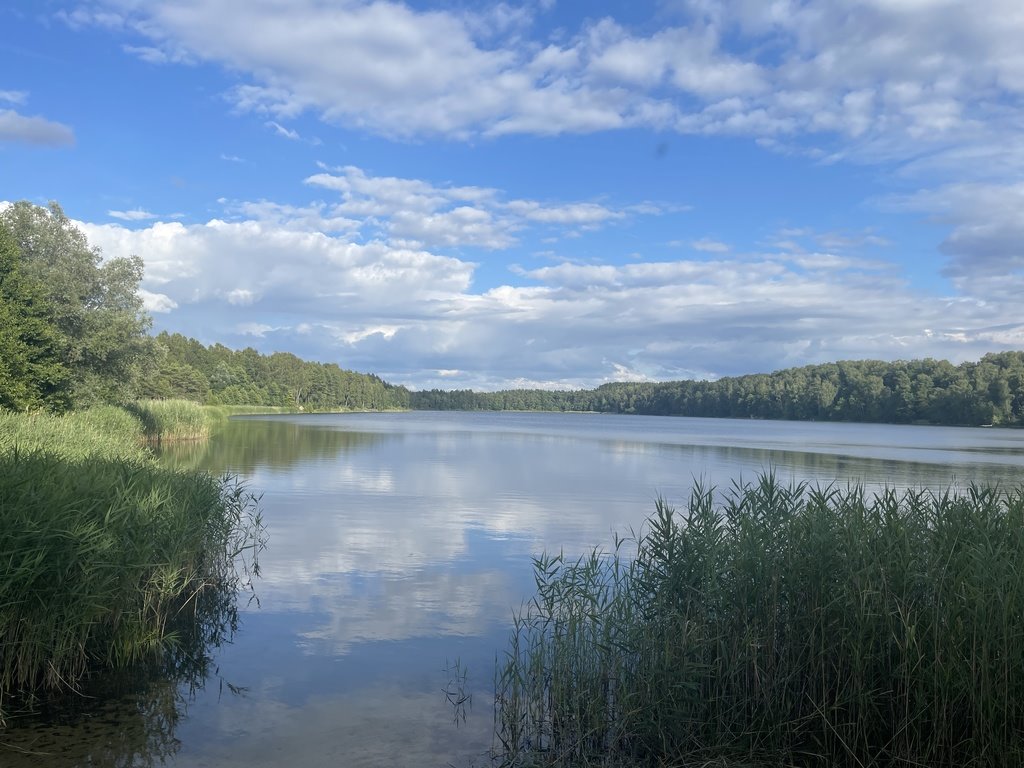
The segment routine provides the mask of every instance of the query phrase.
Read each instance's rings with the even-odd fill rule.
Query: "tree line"
[[[979,361],[956,365],[944,360],[927,359],[888,362],[873,360],[845,361],[785,369],[768,374],[756,374],[705,381],[641,382],[609,383],[587,391],[514,390],[480,393],[467,390],[411,392],[409,405],[415,409],[584,411],[679,416],[963,425],[1024,426],[1024,352],[1014,351],[988,354]]]
[[[285,406],[315,410],[408,408],[408,391],[373,376],[342,369],[337,365],[304,361],[288,353],[262,355],[252,348],[235,351],[216,343],[209,347],[178,334],[149,335],[151,320],[145,312],[139,288],[144,269],[140,257],[104,259],[55,202],[44,208],[22,200],[0,212],[0,409],[62,412],[104,403],[122,403],[141,398],[185,398],[204,403]]]
[[[140,387],[140,395],[151,398],[184,398],[206,403],[295,407],[308,410],[387,409],[405,409],[409,407],[409,392],[405,387],[393,385],[372,374],[365,374],[343,369],[336,364],[305,361],[292,354],[280,352],[264,355],[252,348],[232,350],[220,344],[205,346],[196,340],[176,333],[163,332],[153,338],[154,357],[152,374]]]

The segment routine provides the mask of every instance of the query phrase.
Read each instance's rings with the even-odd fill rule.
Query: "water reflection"
[[[0,763],[6,768],[100,766],[143,768],[167,764],[182,748],[176,729],[187,715],[189,704],[202,694],[211,679],[217,682],[218,694],[238,695],[243,691],[219,674],[213,659],[218,648],[230,642],[239,626],[238,587],[234,581],[208,586],[191,604],[196,610],[181,611],[168,629],[178,640],[162,657],[124,672],[99,675],[87,680],[76,693],[44,698],[27,711],[14,710],[8,718],[10,728],[0,732]]]
[[[241,474],[260,492],[270,545],[261,559],[260,609],[243,611],[246,627],[210,661],[224,678],[247,688],[246,696],[222,697],[220,684],[190,693],[180,683],[168,684],[177,696],[173,718],[147,720],[135,712],[166,696],[154,688],[117,705],[128,725],[145,720],[157,735],[162,722],[173,723],[168,738],[147,748],[140,729],[132,747],[176,765],[464,765],[490,746],[489,695],[495,652],[503,648],[512,612],[532,593],[531,555],[545,549],[578,554],[644,522],[657,495],[684,504],[695,478],[722,488],[772,467],[781,478],[819,483],[941,487],[953,482],[1019,482],[1024,468],[1024,432],[552,414],[403,414],[250,418],[234,421],[210,442],[164,451],[164,462]],[[444,695],[446,659],[460,658],[477,702],[467,724],[455,731]],[[23,765],[121,765],[94,742],[77,762],[36,762]]]
[[[178,468],[219,470],[229,468],[234,472],[246,474],[258,467],[286,470],[296,466],[308,459],[329,459],[393,437],[392,435],[348,431],[294,419],[236,418],[232,419],[208,441],[173,443],[166,444],[159,449],[161,463]]]

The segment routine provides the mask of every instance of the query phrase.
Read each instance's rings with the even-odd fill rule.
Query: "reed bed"
[[[180,638],[183,618],[197,614],[205,592],[235,585],[243,572],[236,570],[236,557],[258,549],[260,523],[252,497],[239,487],[204,474],[169,471],[147,461],[99,460],[69,461],[51,455],[18,453],[0,457],[0,660],[0,700],[5,692],[31,698],[35,693],[71,688],[92,669],[125,667],[172,649]]]
[[[0,455],[7,455],[17,451],[28,453],[43,452],[69,460],[92,458],[108,460],[141,460],[147,455],[143,425],[134,415],[117,406],[102,406],[55,416],[44,412],[18,414],[0,410]]]
[[[262,545],[262,525],[254,497],[231,479],[158,467],[143,441],[144,429],[137,417],[121,408],[107,407],[61,416],[0,414],[0,725],[6,708],[31,704],[38,696],[73,689],[94,670],[130,668],[142,661],[182,666],[202,643],[216,643],[223,636],[225,616],[231,626],[237,589],[255,572],[255,557]]]
[[[874,768],[881,766],[1024,766],[1024,490],[969,487],[961,492],[884,491],[870,497],[860,488],[783,486],[770,474],[721,494],[698,486],[681,513],[659,499],[653,516],[640,533],[576,560],[546,555],[535,558],[536,595],[517,617],[506,654],[496,667],[495,730],[497,751],[505,765],[784,765]]]
[[[217,419],[207,408],[195,402],[182,399],[158,400],[152,399],[133,402],[126,405],[125,409],[135,416],[142,424],[147,440],[157,443],[168,441],[201,440],[208,438]]]

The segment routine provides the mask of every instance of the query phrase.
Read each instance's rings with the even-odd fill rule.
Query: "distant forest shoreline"
[[[876,361],[843,361],[707,381],[635,382],[608,383],[589,390],[516,389],[493,392],[446,390],[411,391],[370,374],[354,373],[334,365],[304,361],[286,352],[263,355],[251,348],[235,352],[217,343],[209,347],[179,334],[160,333],[154,340],[160,352],[158,368],[144,383],[141,396],[162,398],[181,397],[214,404],[281,406],[320,411],[409,409],[420,410],[589,412],[679,416],[978,426],[1024,426],[1024,351],[987,354],[979,361],[954,365],[946,360]]]
[[[468,390],[410,392],[410,407],[419,410],[510,410],[579,411],[652,415],[978,426],[1024,426],[1024,352],[1004,352],[985,355],[980,361],[956,365],[944,360],[929,359],[887,362],[874,360],[848,361],[784,369],[768,374],[753,374],[710,381],[626,382],[605,384],[591,390],[555,391],[532,389],[481,393]]]

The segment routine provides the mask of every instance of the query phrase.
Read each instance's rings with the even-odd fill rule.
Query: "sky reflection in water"
[[[658,495],[684,505],[695,478],[724,489],[736,478],[752,480],[770,466],[785,480],[937,487],[979,480],[1009,484],[1024,476],[1024,431],[960,429],[569,414],[405,413],[261,417],[236,420],[207,444],[179,446],[163,455],[166,463],[241,474],[252,489],[260,491],[269,539],[257,588],[260,605],[246,608],[238,636],[215,654],[216,673],[200,693],[181,697],[165,764],[182,766],[359,765],[466,765],[490,746],[491,686],[495,652],[502,650],[513,612],[531,592],[530,556],[546,548],[576,555],[642,525]],[[12,729],[6,741],[19,745],[64,743],[64,756],[36,757],[24,765],[144,765],[154,754],[117,759],[101,756],[95,745],[71,748],[78,725],[62,726],[61,736],[43,727]],[[451,677],[444,669],[457,658],[467,670],[475,702],[466,724],[456,728],[442,692]],[[120,705],[135,712],[144,696]]]

